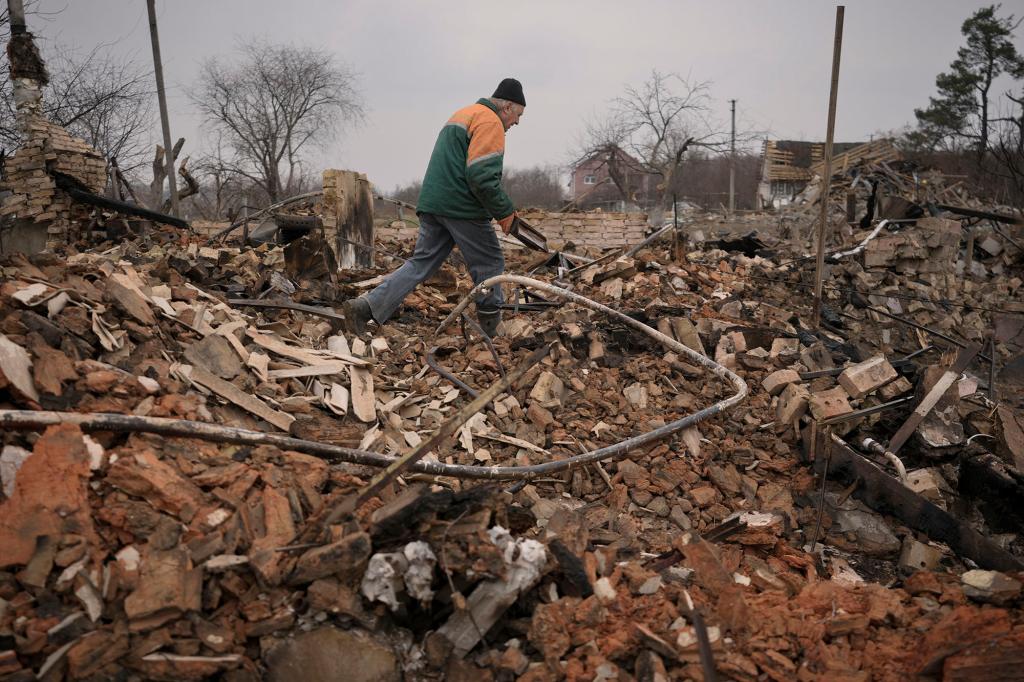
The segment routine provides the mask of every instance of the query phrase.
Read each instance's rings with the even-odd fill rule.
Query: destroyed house
[[[765,140],[763,144],[760,182],[758,186],[757,196],[759,208],[776,208],[787,205],[803,190],[814,176],[813,166],[823,161],[825,143],[793,140]],[[833,156],[863,145],[863,143],[833,143]]]
[[[631,205],[643,207],[650,201],[654,199],[658,180],[656,176],[644,170],[641,162],[624,150],[617,147],[612,150],[603,150],[592,155],[572,168],[570,187],[575,205],[581,208],[603,208],[609,210],[626,211]],[[622,182],[629,196],[628,200],[624,199],[619,189],[613,181],[611,171],[613,167],[618,168],[622,178]]]

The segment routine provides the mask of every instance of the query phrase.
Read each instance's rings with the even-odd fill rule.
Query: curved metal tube
[[[670,337],[620,312],[566,289],[537,280],[517,275],[500,275],[481,282],[470,291],[435,331],[435,336],[456,319],[482,289],[506,282],[537,289],[607,315],[649,336],[673,351],[706,368],[718,376],[732,383],[736,390],[735,394],[706,408],[656,429],[609,446],[561,460],[525,467],[486,467],[494,473],[486,477],[522,478],[544,475],[616,456],[658,440],[698,423],[739,403],[745,398],[749,390],[744,380],[728,369]],[[471,467],[478,470],[484,467]]]

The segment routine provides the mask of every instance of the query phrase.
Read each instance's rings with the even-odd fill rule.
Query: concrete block
[[[838,382],[843,389],[853,398],[861,398],[897,377],[896,371],[883,355],[876,355],[863,362],[848,367],[839,375]]]
[[[778,427],[784,427],[792,424],[806,413],[808,406],[809,392],[802,384],[792,383],[786,385],[779,397],[776,409],[776,421]]]
[[[930,546],[919,542],[908,536],[904,539],[898,564],[900,569],[908,574],[923,570],[928,572],[936,569],[942,557],[942,552]]]
[[[762,381],[762,385],[766,392],[773,396],[780,394],[787,385],[800,382],[800,375],[796,371],[789,369],[782,369],[770,374]]]
[[[808,406],[814,419],[818,421],[823,421],[838,416],[852,412],[853,408],[849,403],[848,393],[840,386],[812,394],[808,401]]]

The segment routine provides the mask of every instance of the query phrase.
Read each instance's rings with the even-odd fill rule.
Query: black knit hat
[[[507,100],[521,105],[525,107],[526,104],[521,83],[517,80],[513,78],[505,78],[500,83],[491,97]]]

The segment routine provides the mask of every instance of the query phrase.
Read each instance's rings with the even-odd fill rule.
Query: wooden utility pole
[[[9,17],[12,33],[23,33],[27,30],[23,2],[22,0],[8,0],[7,4],[8,6]]]
[[[731,139],[729,169],[729,215],[732,216],[735,209],[735,142],[736,138],[735,121],[735,113],[736,99],[730,100],[731,106]]]
[[[827,130],[824,154],[824,166],[819,197],[821,206],[820,217],[817,229],[817,247],[813,319],[813,325],[816,330],[820,325],[824,268],[824,256],[827,233],[829,202],[829,193],[831,181],[833,148],[834,128],[842,41],[843,25],[845,6],[837,6],[828,114]]]
[[[173,150],[171,139],[169,119],[165,93],[159,44],[155,6],[155,0],[147,0],[147,4],[154,64],[154,72],[156,81],[164,144],[166,172],[170,195],[171,215],[179,218],[179,200],[176,185]]]

